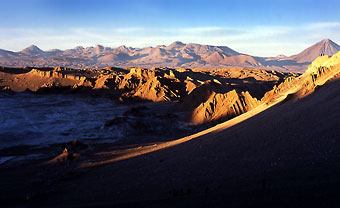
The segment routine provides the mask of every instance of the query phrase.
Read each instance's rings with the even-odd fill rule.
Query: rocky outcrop
[[[331,79],[335,76],[340,73],[340,52],[339,52],[332,56],[321,56],[315,59],[312,63],[308,68],[305,73],[298,77],[289,77],[284,80],[280,85],[276,86],[270,91],[265,94],[261,101],[262,103],[266,103],[268,104],[275,101],[275,100],[283,95],[288,94],[290,100],[297,100],[302,98],[310,94],[326,82]]]
[[[158,68],[147,69],[134,67],[129,69],[110,68],[98,69],[84,69],[80,70],[59,67],[55,68],[44,68],[25,70],[15,70],[3,68],[0,69],[0,86],[9,90],[20,92],[27,90],[43,93],[47,93],[52,92],[57,93],[65,90],[73,92],[87,92],[90,90],[95,93],[102,92],[111,96],[116,97],[122,102],[129,100],[147,100],[155,102],[178,102],[175,109],[186,113],[186,119],[193,123],[198,124],[207,122],[224,120],[234,117],[250,110],[258,105],[258,100],[252,96],[259,97],[266,89],[270,88],[288,74],[267,71],[256,69],[237,69],[201,70]]]
[[[187,96],[183,98],[177,107],[178,109],[183,110],[193,110],[199,106],[202,103],[208,100],[211,95],[215,92],[226,92],[230,90],[230,89],[225,86],[215,82],[214,80],[210,81],[211,80],[204,82],[192,90]]]
[[[148,100],[151,100],[155,102],[164,101],[169,101],[174,100],[180,98],[182,93],[184,93],[185,92],[180,92],[181,87],[181,83],[180,82],[176,82],[176,80],[171,80],[163,79],[158,77],[154,77],[154,78],[147,80],[147,81],[136,88],[136,92],[133,95],[133,96]]]
[[[0,86],[6,87],[17,92],[28,90],[36,92],[37,91],[44,88],[67,87],[74,89],[81,87],[85,87],[91,89],[101,89],[110,90],[111,92],[122,93],[124,97],[134,98],[138,98],[146,100],[150,100],[155,102],[164,101],[173,101],[187,94],[186,89],[186,83],[179,80],[171,70],[165,69],[154,69],[132,68],[130,70],[114,69],[90,70],[92,69],[81,70],[67,69],[58,67],[56,68],[50,68],[46,69],[42,68],[38,69],[33,69],[19,74],[13,73],[8,69],[0,71],[0,75],[1,81]]]
[[[195,124],[199,124],[213,121],[214,122],[219,122],[227,120],[237,116],[246,112],[256,107],[259,103],[257,99],[252,97],[248,92],[242,92],[238,93],[235,89],[226,93],[218,93],[212,92],[208,99],[193,110],[190,118],[190,122]]]
[[[237,90],[233,90],[223,94],[213,92],[208,99],[208,100],[202,103],[196,108],[193,111],[190,120],[191,123],[198,124],[214,121],[215,122],[219,122],[227,120],[237,116],[246,112],[258,106],[259,102],[256,98],[254,98],[247,92],[241,92],[239,93],[235,91]]]
[[[155,69],[150,69],[150,70],[139,68],[131,68],[129,73],[123,76],[119,84],[119,89],[132,90],[124,96],[130,97],[134,97],[142,99],[149,100],[156,102],[165,101],[172,101],[178,99],[186,94],[185,88],[185,84],[178,79],[173,75],[167,76],[166,71]]]
[[[260,103],[257,99],[252,97],[248,92],[241,92],[231,88],[223,85],[216,80],[208,81],[195,88],[187,97],[185,97],[182,101],[177,107],[179,110],[190,111],[186,119],[191,123],[196,124],[200,124],[208,122],[218,122],[232,118],[248,111],[256,107]]]
[[[83,75],[79,75],[76,73],[68,73],[69,71],[65,69],[59,67],[54,69],[31,69],[30,72],[17,74],[11,73],[0,72],[0,76],[2,80],[1,85],[5,84],[12,90],[18,92],[24,91],[26,90],[37,91],[42,88],[59,87],[67,87],[80,86],[93,87],[93,81],[88,77]]]
[[[315,59],[304,74],[298,77],[294,75],[285,78],[279,85],[275,85],[272,90],[267,92],[260,101],[252,97],[249,92],[241,92],[234,89],[225,93],[217,92],[217,90],[221,90],[221,88],[215,87],[219,85],[214,82],[214,90],[211,84],[206,83],[196,88],[187,96],[188,100],[183,102],[183,105],[191,104],[191,107],[200,103],[199,106],[195,107],[190,116],[190,122],[197,124],[214,121],[223,121],[239,115],[248,111],[256,107],[261,104],[269,104],[274,102],[284,96],[285,98],[283,102],[299,100],[312,93],[334,77],[340,75],[340,52],[332,56],[321,56]],[[210,88],[208,89],[209,84]]]

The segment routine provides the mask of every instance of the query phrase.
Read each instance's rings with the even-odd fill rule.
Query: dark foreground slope
[[[314,92],[298,99],[289,99],[291,96],[274,106],[238,124],[220,131],[215,131],[188,141],[179,145],[120,161],[88,168],[76,168],[66,174],[59,180],[50,179],[34,193],[41,194],[23,201],[16,200],[19,204],[31,206],[79,207],[88,206],[149,207],[243,207],[247,206],[276,207],[336,207],[340,205],[340,162],[340,135],[339,131],[340,121],[340,77],[337,75],[321,86],[316,88]],[[0,179],[5,181],[6,173],[1,172]],[[0,189],[3,201],[6,190]],[[48,170],[48,166],[41,169]],[[57,166],[61,169],[66,166]]]

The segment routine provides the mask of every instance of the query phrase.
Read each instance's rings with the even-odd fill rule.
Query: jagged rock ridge
[[[254,108],[259,103],[256,97],[260,97],[275,84],[279,83],[283,78],[292,75],[273,71],[267,71],[256,69],[241,69],[199,70],[183,69],[179,70],[167,68],[157,68],[147,69],[134,67],[129,69],[109,68],[105,68],[97,70],[82,70],[70,69],[59,67],[34,69],[36,68],[17,69],[1,67],[0,70],[0,76],[1,80],[0,85],[5,90],[9,90],[20,92],[27,90],[47,93],[55,90],[71,92],[83,92],[96,91],[97,93],[102,91],[106,94],[115,96],[122,101],[126,101],[131,99],[148,100],[155,102],[179,102],[176,106],[176,111],[184,111],[186,115],[184,119],[194,124],[204,123],[213,121],[215,122],[234,117]]]
[[[332,56],[327,55],[316,58],[308,68],[305,73],[298,77],[289,77],[284,80],[280,85],[276,86],[270,91],[265,94],[261,101],[267,103],[273,102],[277,98],[285,94],[288,94],[286,100],[298,100],[310,94],[316,90],[320,87],[326,82],[339,74],[340,64],[340,52],[339,52]]]

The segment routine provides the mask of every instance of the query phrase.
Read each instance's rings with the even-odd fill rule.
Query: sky
[[[315,43],[328,38],[340,45],[340,0],[253,0],[236,0],[230,1],[204,0],[52,0],[0,0],[0,49],[18,51],[33,44],[44,50],[55,49],[69,49],[80,45],[85,47],[94,46],[98,44],[110,47],[116,47],[123,45],[140,48],[148,46],[167,45],[175,41],[180,41],[184,43],[194,43],[227,46],[239,52],[259,56],[276,56],[280,54],[289,55],[296,54]]]

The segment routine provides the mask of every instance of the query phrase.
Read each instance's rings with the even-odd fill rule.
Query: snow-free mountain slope
[[[313,59],[322,54],[328,55],[332,55],[340,50],[340,46],[327,38],[300,53],[289,57],[282,55],[274,57],[260,57],[244,54],[236,51],[226,46],[203,45],[195,43],[190,43],[186,44],[179,41],[174,42],[167,46],[163,45],[159,45],[154,47],[136,48],[128,47],[123,45],[116,48],[107,47],[100,45],[88,47],[78,46],[72,49],[68,49],[63,51],[56,49],[48,51],[44,51],[33,45],[18,52],[11,52],[3,50],[0,51],[0,66],[17,67],[33,66],[34,67],[55,67],[62,66],[72,68],[87,68],[116,67],[130,67],[134,66],[147,68],[156,67],[185,68],[203,68],[207,69],[228,68],[259,68],[269,70],[304,72]]]
[[[322,55],[327,55],[331,56],[338,52],[340,50],[340,46],[332,41],[333,40],[325,39],[317,43],[306,49],[300,53],[292,56],[288,58],[295,60],[299,63],[311,62],[319,56]]]

